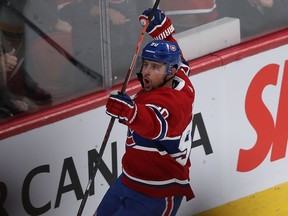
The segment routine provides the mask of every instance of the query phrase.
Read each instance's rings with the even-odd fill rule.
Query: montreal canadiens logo
[[[177,49],[178,48],[174,45],[170,45],[170,50],[172,51],[176,51]]]

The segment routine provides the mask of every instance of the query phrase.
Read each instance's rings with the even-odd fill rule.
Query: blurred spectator
[[[106,35],[106,41],[111,41],[111,59],[109,55],[107,60],[111,60],[112,68],[112,81],[114,85],[124,80],[124,78],[128,69],[140,34],[139,27],[137,20],[140,11],[141,11],[150,4],[152,5],[150,0],[148,1],[109,0],[109,8],[108,12],[109,18],[109,35]],[[103,76],[102,65],[101,43],[103,34],[100,19],[101,13],[98,1],[92,0],[84,0],[80,1],[72,1],[72,3],[65,5],[61,10],[61,18],[72,25],[72,32],[73,54],[75,58],[82,62],[98,74]]]
[[[28,75],[26,80],[28,93],[38,104],[54,103],[55,104],[75,98],[74,93],[78,91],[74,84],[83,84],[82,80],[86,77],[76,76],[79,75],[69,68],[71,64],[69,57],[72,53],[71,46],[71,34],[72,26],[67,22],[61,19],[60,19],[57,0],[28,0],[23,11],[24,16],[27,17],[28,21],[25,26],[25,70]]]
[[[19,69],[18,65],[19,63],[19,59],[16,55],[20,54],[24,35],[24,29],[23,20],[16,14],[13,11],[8,5],[16,2],[16,0],[11,0],[9,1],[1,1],[0,4],[0,119],[6,117],[10,117],[18,113],[23,112],[28,110],[29,106],[27,102],[23,100],[23,97],[18,93],[18,89],[10,89],[9,82],[17,73]],[[18,1],[20,2],[14,7],[20,10],[23,6],[25,4],[25,0],[22,1]]]
[[[25,69],[25,64],[26,58],[25,53],[26,47],[25,40],[27,39],[25,29],[25,21],[23,17],[23,11],[27,3],[27,0],[11,0],[9,1],[1,2],[0,7],[0,19],[1,41],[2,47],[4,51],[15,49],[15,53],[14,54],[18,61],[17,66],[12,72],[8,71],[7,75],[7,79],[5,84],[9,90],[10,93],[16,95],[28,96],[31,100],[38,99],[40,95],[42,100],[51,97],[42,90],[38,88],[36,83],[30,76]]]
[[[28,110],[28,104],[25,102],[19,97],[17,97],[10,92],[7,87],[7,77],[8,73],[11,73],[17,65],[17,57],[14,56],[15,52],[15,49],[13,49],[9,52],[5,53],[4,54],[3,47],[1,47],[0,58],[0,76],[1,74],[0,83],[0,119],[13,116],[14,115],[18,113],[23,112]]]
[[[241,33],[242,39],[248,39],[254,36],[258,36],[262,34],[271,32],[278,29],[288,26],[288,0],[234,0],[230,2],[226,0],[218,0],[222,2],[218,4],[229,4],[229,8],[226,7],[226,10],[221,10],[221,16],[226,16],[233,17],[241,19],[240,20]]]
[[[13,70],[17,64],[17,58],[18,57],[14,56],[15,52],[15,49],[13,49],[9,52],[5,53],[3,51],[3,53],[1,52],[2,55],[0,56],[1,60],[0,64],[2,71],[5,71],[9,72]]]
[[[80,69],[76,67],[70,67],[70,71],[76,79],[74,80],[76,81],[74,87],[75,91],[92,91],[103,87],[103,76],[102,72],[101,51],[101,43],[100,20],[100,11],[98,5],[95,5],[98,1],[85,0],[81,1],[76,1],[76,0],[63,6],[63,7],[60,11],[60,15],[61,19],[71,24],[72,28],[71,35],[71,48],[73,57],[84,65],[92,70],[93,74],[90,75],[85,73]],[[100,77],[100,79],[96,80],[92,77]]]
[[[180,32],[186,30],[199,26],[217,19],[218,16],[216,8],[216,0],[177,0],[179,1],[171,0],[161,0],[159,8],[164,11],[166,15],[168,15],[173,20],[173,24],[175,28],[176,32]]]
[[[23,13],[25,17],[29,20],[42,31],[47,35],[56,31],[60,31],[69,32],[71,31],[71,25],[63,20],[62,21],[59,17],[58,8],[58,1],[56,0],[25,0],[26,2]],[[35,31],[35,29],[32,29],[34,32],[36,38],[40,37],[39,36],[39,32]],[[30,34],[28,40],[33,40],[34,38]]]

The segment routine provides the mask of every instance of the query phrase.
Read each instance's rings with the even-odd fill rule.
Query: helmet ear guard
[[[142,61],[147,60],[158,62],[161,62],[166,64],[167,71],[166,72],[167,74],[171,74],[173,68],[178,68],[181,63],[181,53],[180,48],[177,43],[169,42],[171,41],[157,40],[153,40],[144,47],[142,53]]]

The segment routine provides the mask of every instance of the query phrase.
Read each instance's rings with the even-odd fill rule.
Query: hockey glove
[[[162,11],[158,9],[157,9],[154,14],[154,15],[147,28],[146,31],[150,36],[154,39],[162,40],[166,38],[175,32],[175,30],[171,21],[169,17],[166,17],[165,13]],[[138,19],[143,26],[148,22],[148,18],[152,10],[152,8],[148,8],[150,9],[145,10],[142,15],[140,15]]]
[[[137,114],[137,107],[132,99],[126,94],[121,93],[118,91],[113,91],[110,95],[107,102],[106,107],[106,113],[111,116],[119,119],[119,122],[128,125],[126,124],[131,124],[134,120]]]

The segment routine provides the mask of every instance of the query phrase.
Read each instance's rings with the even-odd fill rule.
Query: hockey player
[[[94,215],[101,216],[119,215],[124,216],[149,216],[176,215],[184,196],[188,201],[195,196],[189,184],[189,171],[190,163],[189,159],[191,144],[192,108],[195,94],[194,89],[187,75],[189,70],[188,66],[181,62],[181,51],[172,35],[173,26],[170,19],[158,9],[153,20],[148,26],[147,31],[153,38],[160,38],[164,40],[154,40],[146,45],[142,52],[142,66],[138,77],[143,87],[133,99],[127,95],[115,92],[110,95],[106,107],[106,114],[118,118],[120,123],[128,126],[128,130],[126,142],[126,151],[122,159],[123,171],[114,184],[109,188]],[[140,21],[145,22],[152,9],[148,9],[140,17]]]

